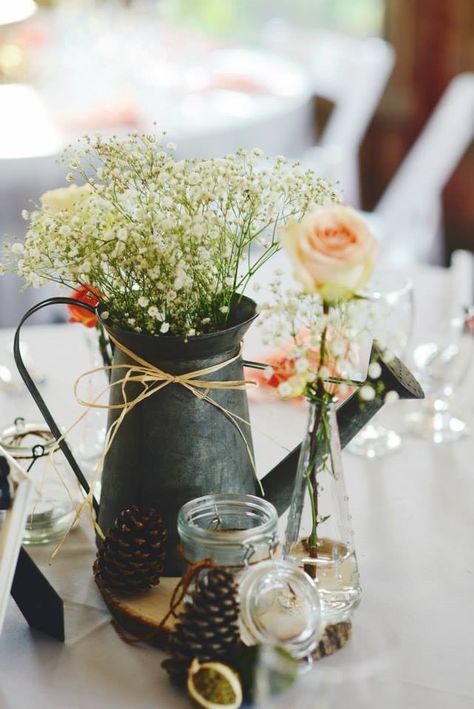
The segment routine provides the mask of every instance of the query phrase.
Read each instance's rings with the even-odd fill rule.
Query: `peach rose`
[[[309,292],[319,292],[324,301],[331,302],[351,298],[353,294],[364,286],[371,274],[378,249],[378,243],[359,214],[351,207],[335,205],[326,207],[316,207],[299,222],[292,222],[282,234],[281,243],[293,263],[295,276]]]
[[[81,186],[71,185],[65,188],[60,188],[48,191],[41,196],[41,204],[43,208],[53,213],[70,209],[83,200],[91,195],[93,190],[89,183]]]

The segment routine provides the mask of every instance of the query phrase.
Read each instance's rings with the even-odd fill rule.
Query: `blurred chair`
[[[345,202],[356,207],[360,206],[359,151],[363,139],[384,90],[394,64],[394,51],[390,44],[379,38],[362,39],[328,31],[311,34],[295,31],[278,21],[274,21],[267,26],[264,37],[265,43],[280,51],[291,55],[307,68],[315,96],[323,97],[334,103],[334,107],[317,145],[306,152],[302,159],[303,163],[331,181],[338,181]]]
[[[441,197],[443,189],[474,136],[474,73],[463,73],[452,80],[416,141],[405,158],[374,210],[374,227],[379,233],[384,244],[384,257],[392,262],[404,263],[418,261],[442,263],[442,241],[441,236],[442,208]]]

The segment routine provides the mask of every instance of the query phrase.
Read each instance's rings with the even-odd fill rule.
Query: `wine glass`
[[[415,435],[435,443],[454,441],[470,432],[464,419],[452,414],[450,408],[450,400],[468,374],[474,352],[474,337],[472,326],[474,311],[459,307],[455,311],[439,316],[430,323],[429,338],[415,346],[412,355],[416,373],[425,392],[426,397],[420,409],[408,415],[407,420],[409,428]]]
[[[388,350],[398,357],[403,358],[408,351],[413,330],[414,312],[413,281],[396,271],[382,270],[376,273],[362,294],[370,303],[370,322],[371,336],[381,344],[383,348]],[[354,437],[347,447],[351,453],[370,458],[379,457],[398,450],[401,446],[401,436],[393,430],[387,428],[377,421],[372,420]]]

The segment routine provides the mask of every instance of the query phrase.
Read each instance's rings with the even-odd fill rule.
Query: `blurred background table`
[[[132,131],[166,131],[164,143],[177,143],[177,157],[206,157],[221,156],[239,149],[258,146],[271,155],[299,156],[314,143],[314,123],[311,86],[308,72],[302,64],[268,49],[212,40],[165,23],[154,6],[141,5],[136,9],[105,2],[92,12],[79,4],[60,7],[54,14],[41,16],[35,25],[18,26],[10,46],[24,56],[26,83],[0,83],[0,241],[6,236],[21,238],[26,230],[21,211],[38,202],[43,191],[65,185],[66,167],[56,162],[60,151],[85,133],[122,134]],[[10,274],[0,281],[0,326],[13,325],[31,300],[27,294],[19,295],[20,281]]]
[[[361,661],[361,683],[366,682],[369,696],[364,709],[470,709],[474,702],[474,680],[471,667],[474,648],[473,574],[474,570],[473,522],[474,478],[472,467],[474,448],[472,435],[452,444],[435,445],[406,437],[400,453],[370,461],[343,454],[363,590],[363,601],[354,618],[355,643],[322,663],[321,668],[340,670],[342,677]],[[69,634],[65,646],[29,629],[12,600],[0,644],[0,705],[6,709],[20,709],[31,704],[40,709],[96,709],[97,705],[117,709],[188,706],[187,701],[174,691],[159,666],[164,654],[145,645],[131,646],[120,639],[112,626],[91,576],[94,547],[87,519],[71,534],[53,565],[47,566],[52,546],[29,548],[65,601]],[[43,391],[60,423],[68,425],[79,411],[73,403],[71,389],[76,376],[89,365],[84,333],[80,325],[35,326],[24,332],[36,367],[48,375]],[[262,398],[251,402],[258,468],[264,472],[301,438],[305,419],[305,407]],[[449,270],[418,266],[414,272],[416,307],[415,337],[429,337],[426,327],[427,319],[443,307],[450,287]],[[27,396],[4,396],[0,398],[1,424],[9,424],[15,416],[37,417],[34,405]],[[474,381],[472,372],[456,402],[472,422],[472,385]],[[334,702],[329,707],[354,706],[349,687],[342,682],[333,688]],[[417,402],[396,403],[386,414],[398,428],[402,412]],[[254,326],[247,344],[248,355],[259,356],[258,330]],[[377,636],[377,658],[369,657],[374,632]],[[2,346],[12,333],[6,329],[0,336]],[[371,672],[369,663],[375,659],[377,669]],[[364,654],[370,668],[364,670]]]

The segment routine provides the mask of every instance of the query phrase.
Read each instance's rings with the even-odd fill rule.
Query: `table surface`
[[[328,673],[373,672],[370,697],[363,706],[374,708],[463,709],[474,706],[474,677],[471,666],[474,655],[474,502],[473,439],[469,436],[456,443],[436,446],[404,435],[402,451],[382,459],[364,460],[344,452],[344,462],[364,598],[354,617],[353,644],[323,663]],[[70,536],[58,557],[48,566],[52,546],[29,548],[66,603],[67,642],[63,645],[29,628],[11,599],[0,644],[0,706],[5,709],[21,709],[32,704],[39,709],[112,707],[116,709],[188,706],[187,700],[172,689],[159,666],[164,654],[146,646],[132,646],[118,638],[90,574],[95,548],[86,518]],[[43,390],[63,426],[71,422],[77,410],[72,402],[71,384],[88,363],[84,332],[79,325],[35,326],[24,334],[38,367],[49,375]],[[284,454],[282,447],[295,445],[304,430],[304,407],[258,398],[250,403],[259,470],[265,471]],[[442,307],[449,289],[448,271],[419,267],[415,273],[416,336],[426,335],[430,318]],[[19,415],[36,418],[34,404],[25,396],[0,396],[0,424],[6,424]],[[456,399],[456,406],[470,419],[473,413],[468,391],[472,391],[472,378]],[[400,426],[404,409],[420,404],[405,402],[394,405],[383,415]],[[346,706],[347,690],[343,682],[335,689],[336,707]],[[259,355],[256,334],[248,346],[251,355]],[[12,335],[10,331],[0,331],[2,344]]]

